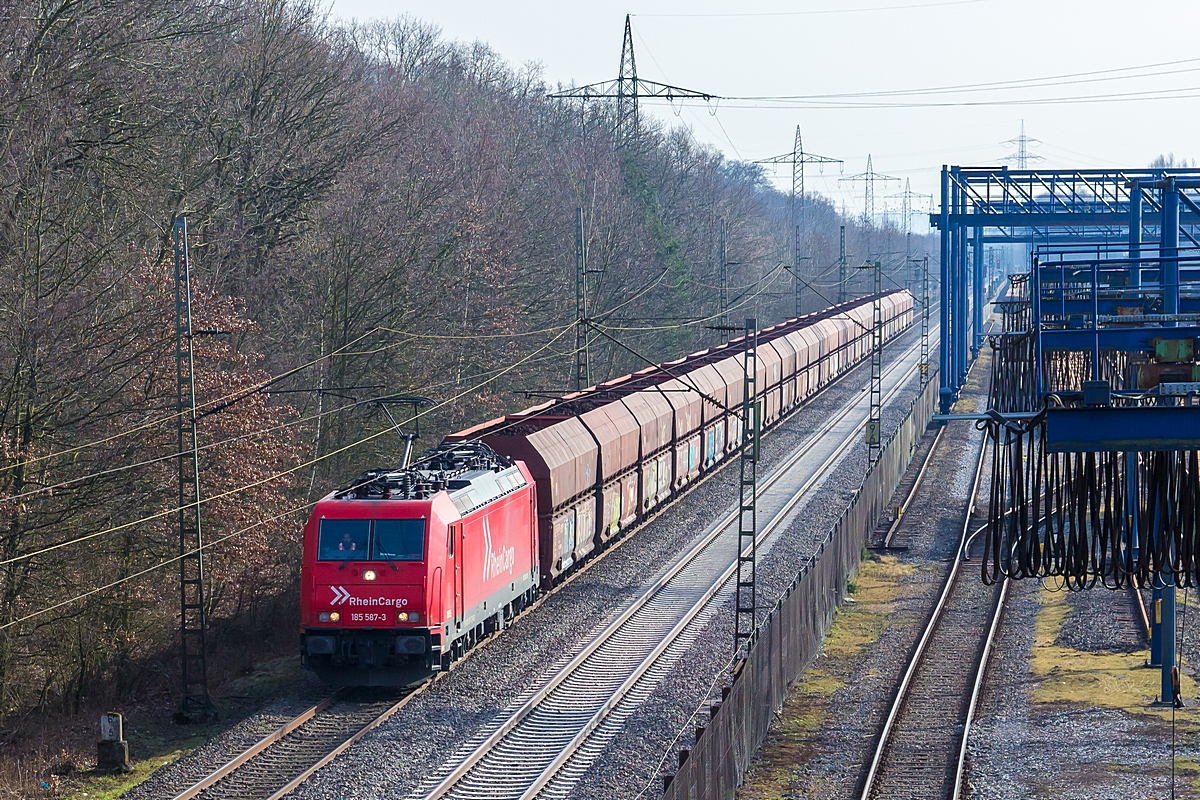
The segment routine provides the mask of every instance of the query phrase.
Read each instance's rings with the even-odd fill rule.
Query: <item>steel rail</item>
[[[959,800],[964,783],[968,742],[989,658],[1004,610],[1009,584],[1008,578],[1004,577],[1000,584],[998,596],[990,625],[981,652],[965,717],[959,750],[956,762],[952,796],[952,800]]]
[[[704,551],[725,533],[737,518],[739,512],[735,509],[728,513],[704,536],[565,665],[543,686],[507,717],[505,721],[433,787],[421,795],[426,800],[439,800],[447,795],[507,737],[586,662],[622,629]],[[533,797],[548,784],[619,702],[732,577],[738,562],[734,558],[652,650],[590,716],[572,738],[519,796],[523,800]],[[757,543],[768,538],[812,488],[856,441],[855,435],[865,426],[865,419],[849,431],[813,474],[795,491],[755,538]],[[840,422],[860,404],[856,398],[828,420],[771,474],[757,492],[762,495],[777,483]],[[903,369],[903,374],[885,396],[884,403],[890,402],[904,387],[920,366],[916,365],[904,369],[901,362],[921,347],[917,342],[890,366],[886,373],[889,379]]]
[[[202,779],[175,796],[172,800],[191,800],[254,757],[326,709],[344,695],[346,690],[342,687],[320,702],[304,711],[269,734]]]
[[[262,738],[214,771],[176,795],[172,800],[193,800],[314,718],[345,697],[347,691],[344,687],[298,715]],[[430,681],[414,688],[399,701],[369,722],[291,780],[281,789],[270,796],[267,800],[278,800],[293,791],[363,736],[393,715],[434,681]],[[806,442],[801,449],[800,455],[811,449],[820,438],[849,413],[855,404],[851,402],[823,425]],[[810,399],[819,396],[842,381],[862,366],[860,362],[820,387]],[[573,574],[557,588],[572,581],[608,554],[617,550],[611,547]],[[911,354],[919,345],[913,344],[889,365],[887,372],[888,377],[899,367],[898,363]],[[768,480],[764,490],[798,459],[798,454]],[[674,503],[668,503],[634,529],[639,528]],[[776,422],[781,422],[807,404],[802,402]],[[553,590],[544,594],[534,605],[539,605]],[[689,484],[689,489],[703,482],[702,478]],[[468,657],[478,650],[478,645],[463,656]],[[712,469],[705,478],[721,471]],[[894,395],[895,389],[887,395],[889,400]]]
[[[324,756],[290,781],[282,788],[270,796],[267,800],[279,800],[296,789],[317,771],[325,766],[365,735],[388,719],[410,702],[419,693],[418,689],[414,689],[398,702],[390,707]],[[436,676],[420,688],[431,684],[440,676]]]
[[[928,468],[932,462],[934,453],[947,426],[941,425],[938,429],[916,477],[900,506],[899,512],[889,527],[884,537],[882,545],[884,549],[888,548],[893,535],[900,526],[902,518],[907,511],[920,486]]]
[[[890,736],[907,697],[908,690],[923,658],[928,644],[939,625],[949,597],[959,575],[962,557],[970,529],[971,517],[976,507],[977,496],[987,449],[987,437],[981,443],[975,471],[971,485],[960,538],[955,548],[950,568],[937,602],[910,658],[882,728],[860,795],[861,800],[870,800],[884,755],[890,742]],[[963,735],[964,741],[968,732],[964,729]]]
[[[305,737],[305,725],[324,722],[322,715],[337,703],[345,701],[352,690],[343,687],[265,736],[224,764],[174,797],[173,800],[194,800],[214,788],[220,793],[220,782],[243,768],[252,769],[255,758],[269,751],[292,733]],[[291,792],[315,772],[334,758],[357,740],[401,709],[431,681],[408,691],[399,701],[389,705],[382,713],[372,715],[367,722],[355,728],[353,734],[344,738],[313,762],[301,767],[301,772],[291,778],[285,785],[268,796],[269,800],[276,800]],[[309,732],[308,736],[320,736],[319,732]],[[368,706],[378,703],[363,703]]]

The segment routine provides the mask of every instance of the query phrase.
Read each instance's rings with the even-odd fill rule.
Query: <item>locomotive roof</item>
[[[444,490],[461,514],[465,515],[528,484],[523,474],[510,458],[498,454],[485,444],[477,442],[444,443],[426,452],[423,457],[410,466],[396,470],[371,470],[364,473],[349,486],[334,493],[334,498],[341,500],[415,500],[426,501]]]

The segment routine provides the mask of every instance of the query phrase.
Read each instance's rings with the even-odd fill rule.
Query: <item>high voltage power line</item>
[[[1200,72],[1200,65],[1178,69],[1158,69],[1197,64],[1200,59],[1193,58],[1115,68],[1007,80],[885,90],[784,95],[716,95],[658,93],[645,95],[645,99],[665,99],[686,106],[689,100],[703,99],[706,104],[724,104],[726,108],[849,108],[873,109],[1006,105],[1134,101],[1194,97],[1200,86],[1187,86],[1136,91],[1123,91],[1084,95],[957,100],[923,100],[919,98],[958,94],[976,95],[983,92],[1001,92],[1127,81]],[[900,100],[914,98],[904,102],[883,102],[890,99]]]
[[[910,4],[810,10],[781,12],[678,13],[636,14],[631,16],[650,18],[654,17],[669,18],[704,18],[771,17],[808,16],[846,14],[872,12],[880,12],[976,4],[987,0],[943,0],[937,2]]]

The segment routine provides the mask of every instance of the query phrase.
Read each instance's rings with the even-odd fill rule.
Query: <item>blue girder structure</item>
[[[941,211],[930,215],[931,224],[941,234],[941,411],[946,414],[962,388],[970,361],[977,355],[983,339],[982,322],[984,301],[983,248],[992,243],[1018,243],[1070,252],[1108,253],[1138,258],[1144,245],[1156,245],[1162,238],[1163,197],[1183,197],[1174,231],[1189,244],[1200,248],[1200,197],[1185,191],[1165,192],[1158,185],[1169,177],[1182,186],[1200,180],[1200,169],[1014,170],[1004,167],[943,166],[941,176]],[[1137,269],[1138,276],[1157,281],[1157,261],[1148,269]],[[1200,270],[1200,262],[1178,265],[1189,278],[1191,269]],[[1130,271],[1127,265],[1107,265],[1103,268]],[[1183,306],[1190,309],[1193,301],[1187,297]]]
[[[1124,502],[1127,531],[1137,530],[1145,496],[1159,491],[1139,483],[1137,470],[1152,453],[1200,451],[1200,257],[1200,169],[1084,170],[1012,170],[1002,167],[942,167],[942,213],[930,216],[942,239],[941,409],[945,414],[963,386],[969,358],[977,354],[982,340],[983,285],[977,267],[984,243],[1029,244],[1028,327],[1014,335],[1032,337],[1032,408],[1044,411],[1045,451],[1064,454],[1125,454]],[[1162,665],[1162,699],[1173,696],[1175,578],[1169,570],[1153,574],[1155,609],[1150,661]],[[1162,522],[1180,511],[1169,502],[1155,512],[1149,543],[1166,534]]]

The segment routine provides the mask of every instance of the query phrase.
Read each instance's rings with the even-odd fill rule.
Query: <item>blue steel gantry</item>
[[[941,233],[941,411],[946,413],[962,387],[970,359],[977,355],[983,339],[984,273],[984,246],[997,243],[1024,244],[1030,247],[1058,245],[1109,249],[1127,246],[1137,254],[1143,243],[1152,244],[1160,237],[1161,192],[1151,187],[1169,175],[1183,181],[1200,179],[1200,169],[1065,170],[1013,170],[1006,167],[942,167],[941,177],[941,211],[930,215],[931,225]],[[1191,199],[1184,201],[1179,230],[1190,241],[1200,240],[1200,213]]]
[[[983,345],[981,251],[987,242],[1022,243],[1030,252],[1028,273],[1012,276],[1012,292],[1002,303],[1004,331],[988,335],[994,358],[988,427],[996,454],[983,577],[1050,578],[1076,590],[1100,583],[1115,588],[1152,583],[1154,606],[1150,663],[1162,665],[1161,701],[1179,703],[1174,614],[1176,585],[1200,586],[1200,302],[1200,169],[1055,171],[978,167],[942,168],[942,212],[931,219],[942,235],[942,411],[946,414],[965,380],[968,361]]]

